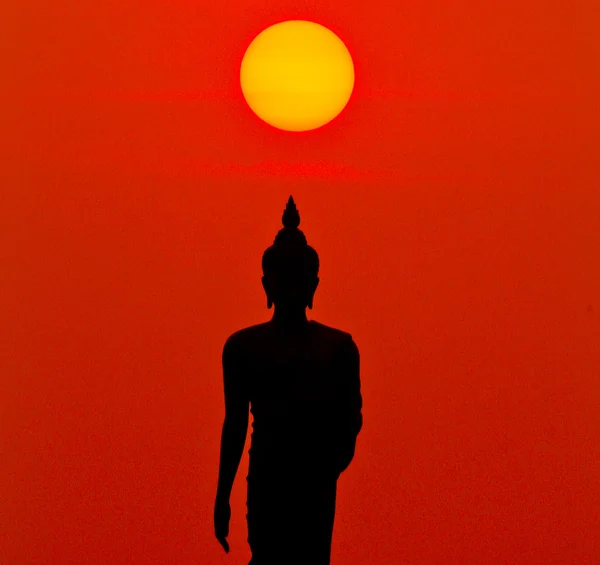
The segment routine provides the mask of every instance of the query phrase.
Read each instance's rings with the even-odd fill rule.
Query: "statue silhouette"
[[[319,258],[299,228],[300,218],[293,199],[290,195],[283,217],[283,227],[262,257],[263,283],[269,309],[275,304],[274,314],[270,321],[236,331],[226,340],[222,356],[225,402],[225,415],[222,432],[218,485],[214,511],[214,526],[217,539],[227,553],[230,514],[229,497],[245,443],[250,408],[253,418],[247,482],[247,507],[248,541],[252,554],[249,565],[329,565],[335,512],[337,480],[353,459],[357,437],[362,425],[362,402],[359,372],[359,351],[350,334],[306,318],[306,307],[312,308],[314,294],[318,285]]]

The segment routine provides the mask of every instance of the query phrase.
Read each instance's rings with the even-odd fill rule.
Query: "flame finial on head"
[[[286,228],[298,228],[300,221],[300,217],[295,203],[292,196],[290,195],[285,209],[283,213],[282,220],[283,226]]]

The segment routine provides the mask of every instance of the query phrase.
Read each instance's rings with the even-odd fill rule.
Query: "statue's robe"
[[[233,354],[231,364],[226,372],[226,391],[248,399],[253,419],[247,483],[247,506],[248,542],[252,551],[251,565],[329,565],[334,518],[337,481],[340,474],[351,462],[362,423],[358,349],[350,334],[310,320],[299,332],[290,334],[271,321],[238,331],[231,336],[226,345]]]

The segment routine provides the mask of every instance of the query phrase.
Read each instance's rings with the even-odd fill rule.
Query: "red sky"
[[[8,565],[242,564],[248,561],[245,519],[245,454],[232,497],[231,553],[226,556],[212,535],[212,507],[216,486],[220,429],[224,412],[220,362],[222,346],[232,331],[270,318],[260,281],[260,257],[276,235],[285,201],[293,193],[309,243],[320,253],[322,268],[312,318],[351,332],[360,349],[365,423],[353,464],[340,480],[331,565],[368,565],[585,565],[597,562],[599,548],[600,404],[600,167],[599,13],[594,2],[427,2],[278,0],[133,2],[14,3],[3,9],[0,162],[0,234],[2,270],[0,281],[0,563]],[[259,121],[245,105],[237,79],[245,46],[266,26],[287,19],[309,19],[327,26],[343,38],[356,63],[356,89],[345,112],[321,130],[299,134],[281,132]]]

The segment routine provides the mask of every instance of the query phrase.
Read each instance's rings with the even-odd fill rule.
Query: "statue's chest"
[[[255,351],[251,357],[252,369],[251,395],[257,403],[266,402],[277,402],[286,409],[293,410],[298,406],[310,407],[315,410],[324,409],[334,401],[335,393],[335,371],[333,351],[327,344],[312,340],[277,340]]]

